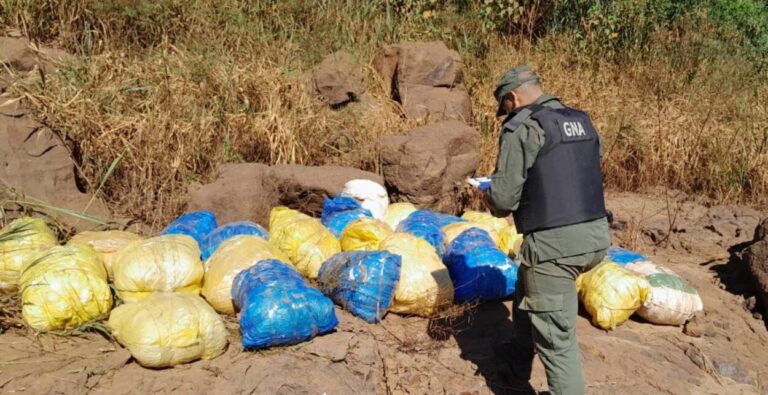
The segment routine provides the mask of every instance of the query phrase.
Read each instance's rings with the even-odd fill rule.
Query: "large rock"
[[[312,83],[317,93],[321,96],[332,106],[339,106],[358,99],[364,93],[363,74],[361,67],[355,58],[347,52],[343,51],[339,51],[327,56],[312,72]]]
[[[422,85],[434,87],[452,87],[463,83],[463,62],[458,52],[448,49],[443,42],[436,41],[434,42],[406,42],[383,47],[374,59],[374,67],[384,80],[386,88],[391,86],[393,79],[399,84],[405,84]]]
[[[392,97],[403,105],[407,118],[423,118],[428,116],[433,122],[448,119],[469,120],[471,113],[470,97],[463,85],[463,63],[458,53],[449,49],[441,42],[410,42],[387,46],[381,49],[374,59],[374,67],[381,77],[386,90],[390,92]]]
[[[437,121],[449,119],[455,119],[468,122],[471,117],[471,104],[468,92],[461,85],[453,88],[443,87],[434,87],[423,85],[400,85],[400,89],[402,100],[402,104],[408,117],[411,118],[422,118],[429,117],[430,120]]]
[[[386,183],[396,198],[404,199],[419,205],[443,211],[457,211],[459,202],[457,198],[466,177],[472,175],[478,166],[480,158],[480,146],[482,139],[479,133],[462,122],[454,121],[445,121],[413,129],[410,133],[385,137],[381,139],[383,171]]]
[[[58,49],[37,47],[32,45],[28,39],[21,37],[0,37],[0,65],[4,65],[18,71],[30,71],[37,66],[44,72],[52,72],[60,66],[74,59],[72,55]]]
[[[193,187],[191,191],[191,199],[187,209],[194,210],[208,209],[215,213],[219,222],[222,223],[250,219],[267,226],[270,210],[279,201],[274,184],[269,176],[269,166],[256,163],[232,164],[221,165],[218,170],[218,176],[212,183],[201,186]]]
[[[744,261],[746,262],[749,272],[752,277],[759,296],[762,300],[765,313],[768,314],[768,217],[756,228],[755,234],[754,243],[745,250],[743,254]]]
[[[322,212],[324,197],[333,196],[342,191],[344,184],[352,179],[367,179],[383,185],[385,181],[379,175],[354,168],[338,166],[275,165],[270,168],[270,176],[276,186],[279,198],[279,203],[309,214],[318,215]]]
[[[189,210],[207,209],[213,211],[221,222],[249,219],[266,226],[269,221],[269,212],[275,206],[284,205],[309,214],[318,215],[322,212],[323,199],[327,196],[333,196],[342,190],[345,183],[353,179],[367,179],[383,184],[383,179],[375,174],[350,167],[328,166],[278,165],[272,166],[260,164],[227,164],[221,166],[216,180],[209,184],[192,188]]]
[[[64,209],[108,219],[109,211],[100,199],[95,199],[79,190],[75,178],[75,168],[67,146],[50,130],[18,111],[14,111],[14,116],[0,114],[0,178],[4,183],[0,185],[0,193],[6,184],[18,193],[32,207],[53,215],[66,224],[81,230],[93,227],[94,223],[54,210],[49,207]]]

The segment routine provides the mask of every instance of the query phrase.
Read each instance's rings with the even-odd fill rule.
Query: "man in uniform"
[[[578,306],[575,280],[579,274],[597,265],[605,255],[611,239],[604,200],[600,165],[601,153],[601,140],[586,113],[564,106],[557,98],[544,94],[538,76],[526,66],[518,66],[508,71],[498,83],[494,94],[499,103],[498,116],[506,115],[500,135],[497,164],[488,191],[488,203],[495,216],[505,217],[512,213],[518,230],[524,237],[521,253],[521,262],[513,309],[513,335],[509,360],[514,388],[522,393],[531,393],[530,379],[534,354],[538,354],[545,368],[550,392],[554,395],[584,394],[584,381],[578,344],[575,334]]]

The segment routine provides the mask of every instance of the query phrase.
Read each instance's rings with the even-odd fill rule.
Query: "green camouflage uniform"
[[[513,355],[509,356],[515,383],[527,383],[530,378],[534,353],[538,354],[546,370],[549,389],[553,395],[568,394],[582,394],[584,390],[584,381],[575,329],[578,312],[578,303],[575,280],[579,274],[597,265],[603,258],[611,240],[609,225],[605,217],[593,221],[525,234],[521,252],[521,266],[519,271],[513,310]],[[527,174],[544,143],[545,133],[537,121],[529,118],[531,112],[528,108],[517,109],[513,116],[523,123],[514,130],[503,128],[500,138],[499,156],[489,192],[489,203],[495,216],[507,216],[517,209]],[[543,95],[534,103],[553,108],[563,108],[560,100],[548,95]]]

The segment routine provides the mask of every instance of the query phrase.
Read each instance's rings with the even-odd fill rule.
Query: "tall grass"
[[[106,178],[101,192],[113,209],[157,227],[183,210],[188,185],[209,179],[217,164],[224,162],[255,161],[270,163],[344,164],[378,172],[377,136],[400,132],[420,123],[402,118],[400,108],[390,100],[369,64],[380,45],[401,40],[442,40],[459,51],[465,60],[467,84],[473,100],[473,124],[485,137],[480,174],[492,171],[500,122],[493,114],[496,104],[491,94],[498,76],[516,63],[528,62],[541,73],[546,88],[569,104],[589,111],[606,140],[605,175],[610,189],[636,190],[655,185],[665,185],[725,202],[766,204],[768,188],[768,86],[765,73],[751,57],[736,51],[702,13],[665,29],[649,30],[642,47],[631,51],[608,45],[622,56],[607,56],[599,36],[590,38],[563,28],[544,34],[501,35],[486,29],[474,2],[451,2],[428,15],[394,1],[329,0],[268,2],[264,1],[96,0],[0,0],[0,24],[21,29],[36,40],[62,46],[81,55],[80,62],[38,84],[17,84],[12,90],[23,95],[48,125],[78,142],[83,176],[94,192]],[[358,105],[338,110],[329,109],[305,88],[306,74],[325,55],[343,48],[361,59],[373,105]]]

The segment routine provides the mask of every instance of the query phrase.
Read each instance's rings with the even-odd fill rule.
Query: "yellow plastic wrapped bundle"
[[[94,249],[88,245],[76,244],[67,246],[57,246],[38,253],[26,261],[20,280],[22,303],[22,313],[25,320],[31,327],[39,331],[49,331],[77,327],[90,321],[106,318],[112,306],[112,295],[107,280],[107,274],[100,257]]]
[[[191,294],[167,293],[155,293],[137,303],[121,305],[114,309],[108,322],[114,336],[142,366],[154,368],[170,367],[200,359],[212,359],[220,355],[225,351],[227,343],[227,330],[221,317],[199,296]]]
[[[13,221],[0,230],[0,293],[12,293],[16,291],[19,284],[20,272],[25,260],[41,251],[57,245],[57,240],[55,235],[48,227],[43,220],[24,217]]]
[[[192,237],[184,235],[163,235],[156,237],[135,241],[118,251],[113,258],[113,266],[114,284],[120,298],[127,303],[139,301],[154,292],[181,292],[199,294],[201,288],[204,271],[197,242]]]
[[[500,240],[499,248],[505,253],[511,255],[515,255],[519,253],[523,240],[523,235],[517,233],[515,226],[511,224],[504,218],[498,218],[487,212],[471,211],[467,211],[462,216],[462,218],[472,222],[487,224],[496,230]]]
[[[309,278],[316,278],[322,263],[333,255],[341,251],[339,242],[320,221],[298,211],[283,207],[276,207],[271,210],[270,217],[269,242],[276,246],[290,258],[290,262],[295,266],[302,275]]]
[[[346,227],[339,239],[342,251],[365,250],[378,250],[381,242],[386,238],[394,233],[392,229],[385,223],[379,220],[368,218],[362,218],[353,222]]]
[[[443,234],[446,246],[450,245],[451,242],[463,232],[471,228],[476,228],[481,229],[487,232],[496,246],[502,249],[501,241],[496,229],[487,224],[476,222],[468,221],[466,222],[457,222],[444,226],[441,230]]]
[[[406,218],[417,209],[413,204],[405,202],[390,204],[387,209],[384,220],[392,229],[397,229],[397,225]]]
[[[206,263],[206,271],[203,283],[202,294],[217,312],[224,314],[234,314],[235,310],[231,297],[231,290],[234,278],[242,271],[247,269],[264,259],[274,259],[284,262],[289,262],[288,257],[277,248],[258,236],[244,235],[229,239],[220,245]]]
[[[401,275],[395,291],[394,303],[389,310],[397,313],[412,314],[427,317],[431,316],[441,308],[452,304],[454,291],[453,284],[448,271],[435,250],[427,241],[407,233],[395,233],[381,243],[379,248],[401,256]]]
[[[72,237],[68,244],[82,243],[90,245],[101,255],[109,279],[113,281],[112,262],[115,253],[132,242],[143,238],[139,235],[125,231],[87,231],[78,234]]]
[[[592,318],[593,324],[604,329],[611,330],[625,321],[642,306],[647,299],[650,291],[650,285],[647,280],[612,262],[605,261],[595,268],[579,276],[576,281],[576,286],[579,294],[579,298]]]

